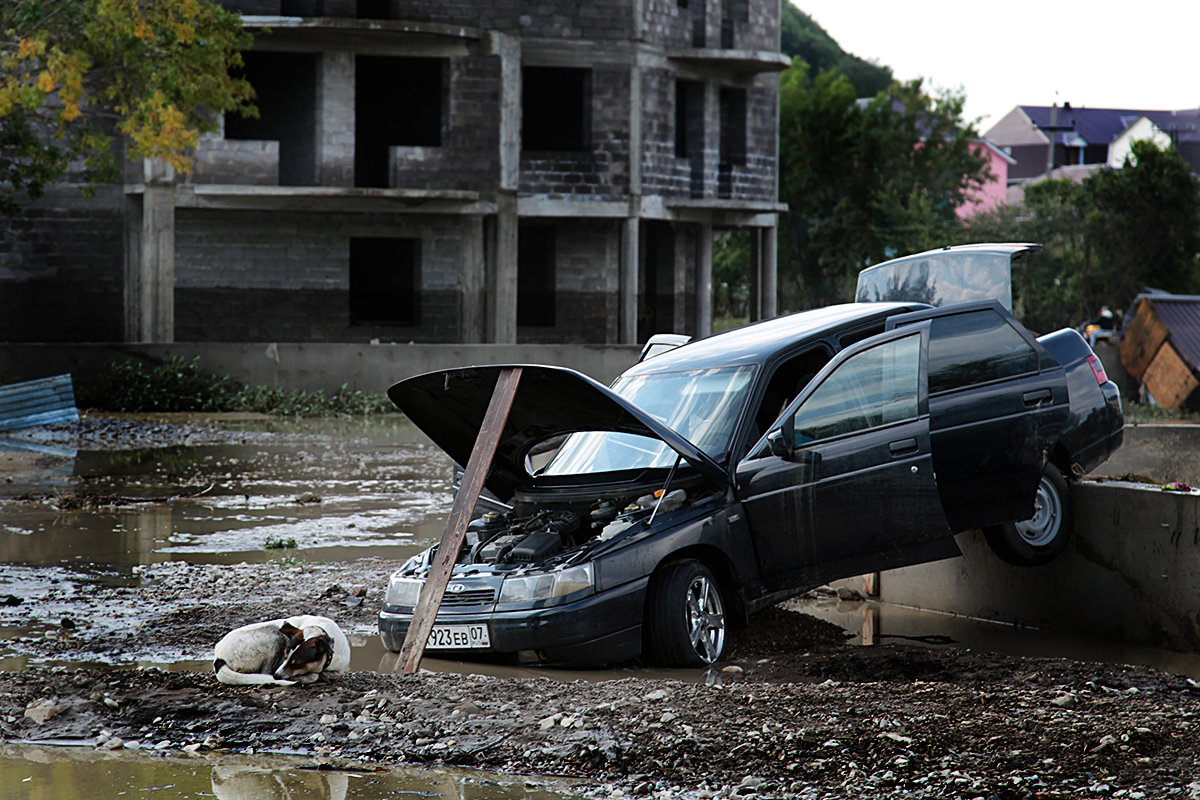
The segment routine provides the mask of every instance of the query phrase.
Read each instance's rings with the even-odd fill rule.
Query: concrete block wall
[[[0,218],[0,341],[36,341],[57,342],[86,340],[119,341],[123,338],[124,232],[125,201],[119,187],[100,186],[94,198],[84,198],[79,185],[52,186],[39,202],[27,205],[14,215]]]
[[[598,65],[590,70],[591,102],[591,142],[589,150],[576,152],[523,151],[520,160],[520,191],[560,197],[586,197],[596,199],[614,199],[624,197],[629,192],[629,67],[621,65]]]
[[[734,167],[732,199],[774,201],[778,198],[775,177],[777,168],[776,144],[778,123],[777,116],[778,75],[762,75],[747,90],[747,122],[745,163]]]
[[[315,90],[316,110],[315,116],[316,172],[318,184],[324,186],[352,186],[354,182],[355,138],[354,122],[355,96],[354,88],[355,72],[354,53],[344,50],[322,52],[319,57]]]
[[[689,196],[691,165],[689,159],[675,156],[675,118],[677,73],[669,69],[645,68],[642,72],[642,138],[642,185],[644,194],[661,194],[673,196]]]
[[[693,9],[681,7],[678,0],[646,0],[643,9],[643,37],[647,42],[658,45],[676,47],[692,47],[692,29]],[[696,3],[705,0],[691,0]]]
[[[310,212],[225,212],[179,209],[176,216],[176,253],[175,328],[177,341],[212,340],[216,331],[225,341],[367,341],[374,339],[397,341],[452,341],[460,338],[462,270],[475,266],[464,263],[464,241],[471,235],[470,218],[431,215],[407,216],[314,213]],[[399,237],[420,239],[420,308],[418,324],[407,326],[350,325],[349,311],[349,240],[353,237]]]
[[[449,59],[449,101],[443,147],[391,147],[391,185],[396,188],[468,190],[486,193],[496,191],[499,183],[499,105],[500,59],[489,55]]]
[[[230,184],[272,186],[279,186],[279,142],[262,140],[226,140],[217,135],[204,135],[194,155],[192,172],[184,176],[182,182],[196,184]]]
[[[601,344],[619,341],[619,314],[618,301],[619,276],[617,268],[620,239],[619,223],[609,220],[564,220],[555,222],[555,327],[522,327],[518,329],[518,343],[528,342]]]

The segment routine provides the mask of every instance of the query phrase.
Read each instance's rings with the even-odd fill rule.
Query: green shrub
[[[151,370],[141,363],[130,361],[110,364],[96,381],[82,382],[76,391],[80,406],[120,412],[222,412],[239,411],[291,416],[362,415],[395,411],[394,407],[384,395],[352,389],[345,385],[328,397],[321,391],[290,390],[273,387],[243,385],[227,376],[215,376],[201,371],[198,358],[188,361],[180,357],[174,357]]]

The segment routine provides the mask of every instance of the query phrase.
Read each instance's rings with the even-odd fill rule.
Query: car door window
[[[929,356],[929,391],[936,393],[1038,371],[1038,357],[1032,346],[1004,319],[993,311],[985,309],[965,313],[936,317],[932,320]]]
[[[852,356],[830,373],[796,410],[793,422],[795,447],[810,442],[915,418],[918,414],[920,355],[920,335],[914,334],[872,347]]]

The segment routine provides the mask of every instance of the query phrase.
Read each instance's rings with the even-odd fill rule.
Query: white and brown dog
[[[219,681],[231,685],[279,684],[290,685],[299,682],[308,683],[318,680],[323,672],[345,671],[349,666],[350,648],[347,637],[332,619],[320,616],[300,615],[292,617],[245,625],[227,634],[215,645],[214,670]]]

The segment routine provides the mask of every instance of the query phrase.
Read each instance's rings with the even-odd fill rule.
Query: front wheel
[[[1034,514],[1026,520],[998,526],[985,527],[983,531],[989,546],[1003,561],[1019,566],[1033,566],[1047,563],[1060,554],[1066,547],[1073,525],[1071,502],[1068,483],[1060,471],[1050,463],[1044,468],[1035,499]]]
[[[665,666],[694,666],[714,663],[720,658],[725,644],[726,624],[721,587],[710,570],[698,561],[689,560],[668,565],[653,576],[650,584],[646,610],[644,645],[648,661]]]

